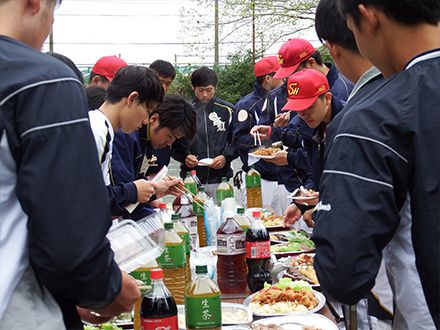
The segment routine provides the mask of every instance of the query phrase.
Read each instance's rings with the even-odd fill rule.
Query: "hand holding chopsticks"
[[[197,197],[190,191],[186,188],[184,186],[180,180],[180,184],[178,185],[174,185],[172,188],[176,189],[178,191],[182,194],[186,194],[190,200],[194,203],[198,204],[199,206],[205,210],[204,204],[194,198]],[[168,175],[164,178],[164,182],[165,181],[175,180],[176,178],[171,177]]]

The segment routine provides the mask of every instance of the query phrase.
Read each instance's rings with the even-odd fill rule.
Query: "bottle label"
[[[182,224],[186,227],[189,232],[190,244],[190,248],[194,251],[195,251],[197,242],[197,218],[198,217],[194,216],[192,217],[182,218],[180,219]]]
[[[164,251],[161,256],[157,259],[161,265],[162,268],[176,268],[181,267],[186,265],[186,249],[184,241],[182,244],[172,245],[166,245]]]
[[[214,328],[221,327],[222,323],[221,318],[221,299],[220,295],[210,297],[185,297],[186,320],[187,328],[190,329],[201,329]]]
[[[233,195],[233,191],[232,189],[230,190],[217,190],[216,192],[216,196],[217,204],[220,204],[222,200],[223,200],[230,197],[234,197]]]
[[[203,202],[199,200],[195,200],[198,202],[196,203],[195,201],[193,204],[193,210],[197,217],[204,217],[204,209],[197,203],[199,203],[203,205]]]
[[[181,233],[183,234],[179,234],[185,242],[185,248],[187,256],[189,253],[190,255],[190,234],[188,233]]]
[[[147,285],[147,286],[150,285],[151,282],[150,277],[150,270],[142,270],[138,271],[136,270],[129,273],[134,278],[142,281],[144,286]],[[142,297],[146,294],[147,290],[148,289],[141,289],[141,297]]]
[[[193,183],[184,183],[184,187],[189,190],[192,194],[197,195],[197,183],[195,182]]]
[[[261,186],[261,176],[246,176],[245,179],[246,184],[246,188],[262,187]]]
[[[270,257],[270,241],[252,242],[247,242],[246,240],[246,258],[251,259],[271,258]]]
[[[178,317],[177,315],[165,318],[154,319],[140,318],[141,328],[141,330],[178,330]]]
[[[239,234],[217,234],[217,255],[233,255],[242,254],[246,252],[246,245],[245,236],[244,232]]]

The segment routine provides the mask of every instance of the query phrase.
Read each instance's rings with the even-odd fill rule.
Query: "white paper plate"
[[[289,316],[279,317],[272,317],[260,319],[252,323],[255,324],[263,324],[261,325],[275,324],[281,326],[286,330],[302,330],[305,325],[309,326],[313,326],[320,329],[325,330],[337,330],[339,329],[336,324],[326,317],[322,315],[318,314],[309,313],[307,314],[302,314]]]
[[[213,158],[204,158],[198,161],[198,166],[208,166],[213,163]]]
[[[253,311],[253,315],[260,317],[270,317],[275,316],[273,317],[280,316],[284,316],[288,315],[289,316],[294,315],[307,314],[316,312],[320,310],[324,307],[326,300],[325,296],[323,294],[312,289],[313,292],[318,300],[318,305],[314,308],[306,312],[299,312],[280,314],[261,314]],[[243,302],[243,306],[244,305],[249,307],[250,301],[251,303],[252,297],[257,293],[254,293],[246,298]]]
[[[252,156],[257,158],[266,159],[274,159],[275,157],[275,155],[255,155],[251,153],[247,154],[250,156]]]

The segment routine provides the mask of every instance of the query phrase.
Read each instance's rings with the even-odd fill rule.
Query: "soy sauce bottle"
[[[140,309],[141,330],[154,330],[159,329],[178,330],[178,324],[177,307],[173,297],[163,282],[163,274],[162,269],[153,269],[150,271],[151,285],[151,291],[144,296]]]

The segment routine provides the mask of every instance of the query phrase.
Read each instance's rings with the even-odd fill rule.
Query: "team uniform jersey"
[[[342,119],[330,150],[321,182],[320,198],[322,205],[316,215],[313,237],[316,247],[315,267],[324,292],[343,303],[352,304],[365,296],[374,285],[376,275],[383,256],[394,294],[395,307],[394,324],[395,329],[432,329],[440,326],[439,247],[440,161],[440,147],[437,136],[440,123],[438,80],[440,73],[440,49],[419,55],[408,63],[402,72],[388,78],[366,98],[352,106]]]

